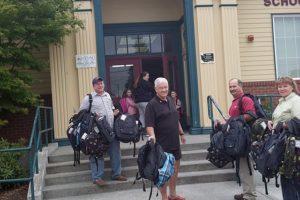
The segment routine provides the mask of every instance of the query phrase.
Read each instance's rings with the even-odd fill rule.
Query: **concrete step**
[[[117,191],[130,189],[141,188],[142,191],[142,182],[138,181],[133,185],[134,177],[129,177],[127,182],[113,181],[107,181],[107,185],[103,187],[99,187],[93,184],[89,181],[85,181],[81,182],[64,184],[48,186],[44,188],[43,196],[44,194],[44,199],[51,199],[64,197],[77,196],[88,194],[94,194],[106,192],[111,191]],[[203,183],[209,182],[230,181],[235,180],[235,174],[233,169],[216,169],[214,170],[210,170],[190,172],[180,172],[178,178],[178,185],[184,184]],[[146,187],[149,188],[150,184],[149,182],[146,182]]]
[[[45,184],[48,186],[59,184],[65,184],[75,182],[79,182],[90,181],[91,179],[91,172],[88,168],[88,170],[84,170],[72,172],[68,172],[51,174],[46,175]],[[180,168],[180,172],[188,172],[199,171],[217,169],[217,168],[208,161],[204,160],[199,160],[197,161],[182,161],[181,164]],[[122,170],[122,174],[128,177],[135,177],[135,176],[138,171],[138,167],[136,166],[132,166],[128,167],[123,167]],[[108,168],[103,171],[105,171],[104,176],[104,180],[109,180],[110,178],[111,170]],[[227,169],[232,167],[230,164],[223,168]]]
[[[72,172],[85,170],[89,170],[90,168],[89,161],[87,157],[86,157],[80,161],[80,165],[73,166],[73,160],[72,160],[68,159],[64,159],[67,160],[65,162],[61,162],[49,163],[47,166],[46,171],[47,169],[47,174],[51,174],[67,172]],[[202,160],[206,159],[207,151],[203,149],[200,150],[186,150],[182,151],[182,157],[181,161],[187,161]],[[137,165],[137,157],[138,156],[134,157],[131,155],[127,155],[129,156],[122,156],[122,164],[121,162],[122,167],[135,166]],[[105,168],[110,168],[110,165],[109,158],[105,157]],[[69,155],[69,158],[72,157],[72,159],[73,159],[73,156]]]
[[[51,163],[56,163],[60,162],[73,161],[74,155],[73,149],[69,146],[63,146],[65,147],[60,147],[58,150],[48,157],[48,162]],[[208,142],[204,142],[202,143],[198,143],[186,144],[181,146],[183,152],[184,151],[201,150],[205,150],[208,148],[209,144]],[[133,152],[134,154],[133,148],[133,144],[126,144],[122,143],[121,146],[121,155],[124,156],[129,156],[133,157]],[[136,155],[137,157],[139,147],[146,143],[144,141],[140,142],[136,144]],[[89,156],[85,155],[82,152],[80,155],[81,160],[87,160]]]

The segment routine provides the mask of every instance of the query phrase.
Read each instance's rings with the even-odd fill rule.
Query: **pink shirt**
[[[130,98],[126,97],[126,100],[128,108],[128,114],[131,115],[137,114],[137,107],[132,98]]]

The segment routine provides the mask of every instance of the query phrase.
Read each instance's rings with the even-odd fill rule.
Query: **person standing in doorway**
[[[93,112],[100,116],[105,116],[111,128],[113,128],[114,118],[120,111],[118,109],[114,109],[111,97],[104,89],[105,87],[104,83],[103,78],[99,77],[95,77],[92,81],[94,92],[91,93],[93,100],[91,110]],[[120,141],[115,140],[110,144],[108,152],[109,152],[112,171],[111,180],[124,181],[128,179],[121,175],[121,160]],[[104,170],[104,158],[97,158],[96,160],[94,156],[90,156],[89,160],[90,162],[93,183],[99,186],[103,186],[107,183],[103,180]],[[89,98],[90,97],[86,96],[81,103],[80,110],[88,109],[89,105]]]
[[[180,160],[182,156],[181,152],[180,143],[180,139],[182,144],[186,143],[185,135],[179,122],[177,111],[175,105],[172,100],[168,95],[168,82],[166,78],[159,77],[154,81],[156,95],[157,96],[153,97],[146,107],[145,118],[146,129],[149,136],[149,139],[160,144],[165,152],[172,153],[175,158],[174,175],[170,179],[169,184],[165,184],[160,190],[161,195],[163,200],[185,200],[185,198],[180,196],[176,193],[176,183],[180,165]],[[167,194],[167,187],[169,187],[169,197]]]
[[[144,71],[145,72],[142,72],[138,78],[135,83],[134,96],[135,101],[137,104],[138,109],[139,113],[139,120],[142,125],[143,128],[145,128],[145,110],[148,103],[153,97],[154,95],[154,89],[152,83],[149,82],[149,77],[150,77],[148,72]]]
[[[126,89],[123,93],[123,95],[120,101],[120,104],[122,108],[123,113],[127,113],[127,114],[136,116],[137,119],[138,117],[138,109],[136,103],[134,101],[132,94],[132,90],[130,89]]]
[[[183,116],[183,110],[182,103],[178,97],[176,92],[174,91],[175,90],[171,91],[170,95],[176,107],[177,113],[178,111],[179,119],[180,120],[181,120]]]

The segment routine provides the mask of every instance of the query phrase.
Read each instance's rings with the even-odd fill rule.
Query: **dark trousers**
[[[281,181],[281,186],[282,190],[283,200],[300,200],[300,181],[296,181],[293,179],[288,179],[283,176],[280,177]]]

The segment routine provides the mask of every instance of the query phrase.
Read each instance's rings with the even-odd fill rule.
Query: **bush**
[[[0,152],[0,180],[20,178],[26,177],[26,171],[25,169],[20,162],[20,158],[25,154],[24,150],[23,152]],[[2,138],[0,138],[0,149],[8,149],[13,148],[24,147],[26,143],[26,140],[21,138],[17,143],[11,143],[6,140]]]

